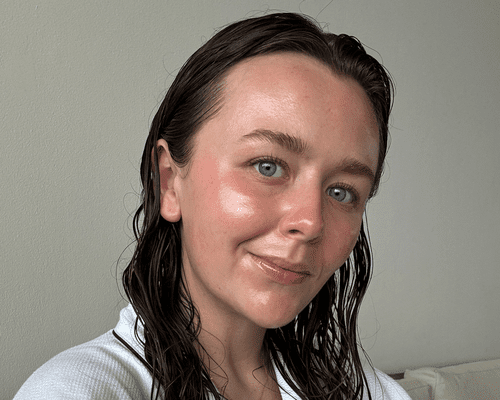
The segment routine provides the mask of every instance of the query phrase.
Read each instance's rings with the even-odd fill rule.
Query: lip
[[[258,267],[262,271],[272,279],[278,283],[286,285],[300,284],[311,274],[305,270],[306,266],[302,264],[293,264],[279,258],[266,256],[258,256],[252,253],[249,253],[252,257]]]

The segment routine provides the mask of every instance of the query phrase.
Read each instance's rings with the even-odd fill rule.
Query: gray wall
[[[152,115],[179,67],[217,28],[235,20],[271,9],[298,11],[317,17],[333,32],[351,33],[380,54],[372,52],[392,72],[398,88],[392,121],[392,144],[380,192],[367,208],[375,259],[374,278],[362,312],[360,334],[375,365],[388,372],[427,365],[440,365],[500,357],[500,251],[499,162],[500,138],[500,8],[497,0],[339,1],[313,1],[213,1],[132,1],[9,0],[0,3],[0,227],[0,398],[10,398],[36,367],[60,351],[90,339],[113,327],[123,303],[117,282],[125,262],[115,263],[131,240],[129,215],[137,205],[139,159]],[[124,251],[122,259],[127,260],[131,250]]]

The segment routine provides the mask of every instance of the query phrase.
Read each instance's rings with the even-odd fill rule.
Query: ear
[[[170,222],[178,222],[181,217],[180,205],[177,187],[178,181],[180,178],[180,171],[179,169],[172,159],[169,151],[167,142],[163,139],[159,139],[156,144],[158,155],[159,176],[160,184],[160,213],[164,219]],[[154,160],[154,148],[153,151],[152,160]]]

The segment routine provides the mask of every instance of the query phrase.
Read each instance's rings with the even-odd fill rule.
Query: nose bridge
[[[286,236],[292,235],[300,238],[305,241],[311,241],[321,236],[323,229],[323,205],[324,197],[323,197],[321,185],[311,180],[299,183],[293,190],[289,192],[284,205],[284,213],[280,223],[280,229],[282,234]]]

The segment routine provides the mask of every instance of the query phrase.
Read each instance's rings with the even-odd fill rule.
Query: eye
[[[256,170],[261,174],[267,177],[273,177],[277,178],[282,176],[283,174],[283,170],[281,166],[275,162],[267,160],[262,160],[264,161],[259,161],[254,164],[253,164]]]
[[[341,187],[332,187],[327,190],[328,195],[332,197],[335,200],[341,203],[351,203],[355,201],[355,196],[352,192],[351,190]]]

